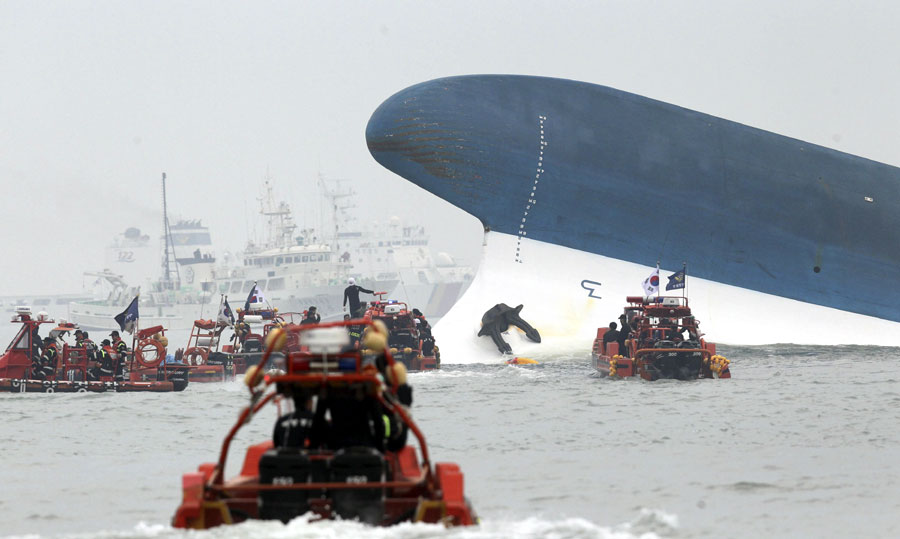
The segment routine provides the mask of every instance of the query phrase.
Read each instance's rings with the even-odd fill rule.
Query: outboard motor
[[[242,351],[246,353],[262,352],[262,344],[260,340],[253,338],[249,338],[243,343],[242,347]]]
[[[382,455],[375,448],[361,447],[340,449],[331,460],[331,482],[362,484],[385,481],[385,462]],[[380,524],[384,518],[384,507],[385,493],[383,488],[362,488],[358,489],[337,489],[332,492],[333,509],[342,519],[355,519],[368,524]]]
[[[189,380],[188,368],[174,368],[170,365],[163,365],[158,366],[157,373],[157,381],[168,381],[172,383],[174,391],[183,391],[188,386]]]
[[[310,459],[298,448],[281,448],[268,450],[259,460],[259,480],[261,484],[282,485],[290,485],[309,482],[311,469]],[[259,518],[268,520],[277,519],[285,523],[309,511],[309,499],[310,491],[300,490],[265,490],[260,492],[258,498]]]
[[[230,377],[234,375],[234,368],[233,357],[230,355],[222,352],[212,351],[206,361],[206,365],[219,365],[223,366],[223,372],[226,377]]]

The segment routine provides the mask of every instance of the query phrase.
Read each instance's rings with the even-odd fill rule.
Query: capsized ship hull
[[[664,273],[688,265],[690,295],[704,326],[722,342],[742,343],[795,342],[900,344],[900,303],[896,302],[900,278],[900,169],[629,93],[582,82],[537,77],[484,75],[446,78],[411,86],[388,99],[375,111],[366,129],[370,153],[384,166],[477,217],[500,241],[487,240],[487,259],[501,259],[509,282],[521,274],[531,289],[550,288],[557,303],[593,301],[582,280],[602,283],[594,294],[617,301],[640,292],[640,283],[659,259]],[[802,305],[816,306],[788,310],[811,318],[783,320],[792,329],[785,340],[759,328],[775,328],[773,308]],[[576,272],[554,265],[552,247],[563,247],[588,254]],[[706,313],[696,294],[708,296],[710,302],[730,306],[721,314]],[[473,286],[442,324],[446,323],[473,294],[482,271],[497,273],[483,263]],[[619,263],[641,268],[626,282],[613,274]],[[524,304],[533,290],[519,290],[523,299],[489,297],[482,300]],[[613,306],[600,316],[612,317],[617,308]],[[445,360],[453,361],[444,345]],[[729,325],[744,328],[731,333]]]

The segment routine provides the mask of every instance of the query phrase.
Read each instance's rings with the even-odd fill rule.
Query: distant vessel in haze
[[[354,219],[342,201],[353,195],[352,190],[328,189],[322,179],[323,196],[332,212],[330,219],[334,224],[324,226],[322,232],[313,228],[299,229],[294,221],[290,205],[276,197],[272,180],[264,180],[259,212],[265,223],[265,236],[260,242],[249,241],[243,252],[217,260],[208,228],[198,220],[182,220],[170,225],[164,215],[162,268],[148,237],[135,228],[129,228],[108,247],[106,255],[107,269],[89,274],[104,289],[103,298],[70,303],[68,319],[87,329],[117,329],[114,319],[140,290],[141,326],[162,325],[170,329],[188,330],[196,318],[215,316],[221,294],[227,295],[236,306],[241,304],[255,284],[268,302],[283,312],[300,312],[314,305],[324,320],[342,316],[343,293],[349,277],[357,277],[362,285],[373,290],[388,292],[390,297],[403,300],[423,311],[430,320],[437,321],[461,295],[475,273],[469,267],[459,265],[443,252],[433,258],[423,226],[404,226],[398,217],[388,217],[386,225],[375,224],[357,229],[350,226]]]
[[[107,267],[103,271],[87,273],[105,293],[104,297],[88,301],[70,302],[68,310],[68,319],[86,330],[118,330],[114,317],[125,309],[134,297],[140,293],[140,323],[143,328],[161,325],[170,330],[189,330],[196,318],[215,316],[219,297],[213,277],[216,260],[209,229],[198,220],[180,220],[170,225],[168,218],[165,183],[166,177],[163,173],[162,182],[163,212],[162,262],[160,266],[156,249],[150,245],[150,238],[135,228],[129,228],[115,239],[106,250]]]
[[[349,190],[329,189],[321,178],[322,195],[333,212],[329,219],[333,224],[325,226],[322,232],[310,228],[298,230],[289,203],[276,198],[271,180],[264,181],[264,193],[260,200],[260,214],[266,221],[266,238],[260,245],[250,242],[244,252],[237,256],[244,263],[240,267],[216,269],[217,289],[234,297],[249,293],[255,283],[267,300],[284,312],[299,312],[315,305],[323,319],[335,319],[342,315],[343,292],[350,277],[358,278],[362,285],[375,291],[386,291],[391,298],[401,299],[425,312],[430,319],[439,319],[459,297],[474,273],[469,268],[457,265],[447,254],[439,254],[439,263],[432,257],[424,227],[404,226],[397,217],[389,217],[387,226],[354,227],[349,205],[344,202],[355,193]]]
[[[569,80],[512,75],[477,75],[439,79],[412,86],[390,97],[372,114],[366,133],[369,150],[380,164],[479,218],[485,229],[485,255],[474,284],[436,330],[470,331],[487,305],[526,302],[545,315],[534,323],[544,336],[589,336],[605,318],[614,319],[620,298],[640,292],[640,284],[657,262],[674,272],[686,262],[694,312],[721,342],[754,344],[774,342],[900,344],[900,307],[896,297],[900,282],[900,169],[887,165],[607,87]]]

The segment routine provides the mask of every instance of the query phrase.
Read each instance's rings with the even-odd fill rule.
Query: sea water
[[[465,491],[482,520],[478,527],[453,529],[421,524],[374,530],[353,522],[254,522],[197,533],[171,529],[170,520],[181,499],[181,474],[217,458],[222,439],[249,398],[241,383],[191,384],[185,392],[158,394],[0,394],[0,455],[0,534],[48,537],[370,537],[374,538],[615,537],[900,537],[900,348],[812,346],[719,347],[731,362],[731,380],[669,381],[613,380],[597,376],[589,366],[588,343],[583,354],[536,353],[539,366],[517,367],[497,364],[445,365],[441,371],[413,374],[414,417],[425,434],[432,460],[459,463],[465,475]],[[247,445],[269,437],[276,415],[273,408],[260,414],[239,434],[229,459],[228,475],[236,474]]]

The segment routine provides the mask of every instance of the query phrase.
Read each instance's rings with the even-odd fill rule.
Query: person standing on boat
[[[128,351],[127,344],[121,338],[118,331],[114,330],[110,335],[113,339],[113,344],[116,352],[115,373],[115,381],[120,382],[124,380],[124,371],[125,363]]]
[[[32,329],[31,334],[31,345],[32,343],[31,352],[32,360],[39,363],[39,359],[43,353],[43,340],[39,334],[39,326],[35,325]]]
[[[300,325],[314,324],[318,324],[321,320],[320,316],[317,312],[317,308],[314,306],[310,306],[308,310],[304,319],[300,323]]]
[[[617,342],[619,346],[619,353],[625,357],[630,357],[627,346],[627,343],[629,335],[633,330],[631,326],[628,322],[626,314],[622,314],[619,318],[621,324],[621,328],[618,331],[619,336]]]
[[[349,299],[350,309],[350,313],[353,318],[359,318],[364,314],[361,310],[361,303],[359,299],[359,293],[362,292],[370,294],[375,294],[372,290],[365,289],[357,285],[355,279],[351,277],[348,280],[348,285],[345,289],[344,294],[343,306],[345,311]]]
[[[616,322],[610,322],[608,330],[604,333],[603,337],[603,341],[604,350],[607,350],[606,346],[610,343],[614,342],[618,343],[620,339],[620,333],[617,329],[618,325]]]
[[[87,359],[88,362],[97,360],[97,347],[95,343],[89,338],[89,333],[86,331],[82,331],[82,346],[84,346]]]
[[[97,364],[95,368],[90,371],[91,379],[98,380],[102,377],[113,377],[113,368],[112,359],[109,350],[111,347],[111,343],[109,339],[105,339],[101,342],[101,346],[98,350],[96,356]]]
[[[419,309],[413,308],[412,312],[415,318],[415,321],[421,342],[422,354],[426,356],[430,356],[434,353],[435,343],[432,333],[430,324],[428,323],[423,314]]]

